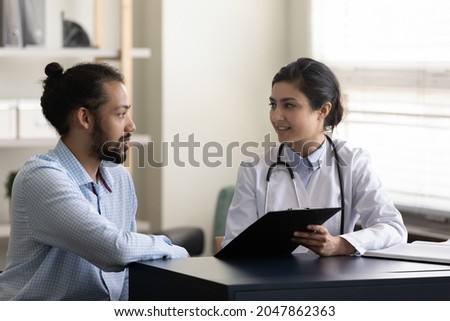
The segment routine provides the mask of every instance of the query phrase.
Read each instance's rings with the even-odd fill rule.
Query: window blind
[[[332,67],[340,81],[347,110],[343,123],[338,126],[336,133],[338,137],[348,141],[351,145],[363,147],[371,154],[374,168],[380,177],[385,188],[398,207],[426,214],[450,218],[450,119],[450,2],[443,0],[418,1],[314,0],[311,4],[312,56]]]

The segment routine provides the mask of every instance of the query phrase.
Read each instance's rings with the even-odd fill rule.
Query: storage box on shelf
[[[0,99],[0,135],[1,139],[13,139],[17,138],[17,100],[13,99]]]
[[[42,113],[39,99],[18,99],[18,106],[17,110],[18,114],[18,139],[39,138],[56,138],[56,132],[54,128],[50,125]]]

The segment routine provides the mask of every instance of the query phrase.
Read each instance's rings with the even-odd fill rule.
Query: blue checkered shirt
[[[11,203],[11,231],[5,271],[0,276],[0,300],[119,300],[128,298],[128,289],[127,264],[133,261],[167,258],[183,258],[188,256],[186,250],[173,244],[164,236],[147,235],[136,233],[135,217],[137,202],[133,183],[127,170],[121,165],[101,163],[98,182],[94,182],[61,139],[54,149],[43,155],[37,155],[27,161],[16,177],[13,188]]]

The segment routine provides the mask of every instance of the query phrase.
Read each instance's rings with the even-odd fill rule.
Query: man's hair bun
[[[52,78],[56,78],[62,76],[63,72],[63,68],[62,67],[59,63],[55,62],[51,62],[53,63],[49,63],[45,68],[45,73],[48,77]]]

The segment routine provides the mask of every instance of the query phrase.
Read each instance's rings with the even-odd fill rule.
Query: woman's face
[[[312,143],[322,142],[324,133],[323,124],[324,126],[324,116],[321,109],[314,111],[311,106],[306,96],[297,88],[292,83],[286,82],[276,82],[272,88],[272,93],[270,97],[270,120],[277,134],[280,143],[286,143],[291,146],[297,152],[303,151],[306,146]]]

